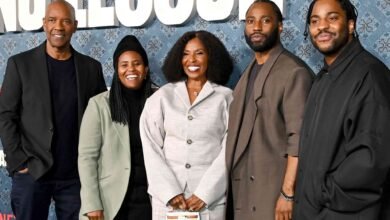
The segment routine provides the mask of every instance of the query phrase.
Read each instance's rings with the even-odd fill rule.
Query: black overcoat
[[[379,219],[381,209],[386,210],[384,206],[384,190],[388,188],[385,184],[390,164],[390,71],[386,66],[368,52],[364,50],[358,40],[352,40],[328,69],[320,72],[314,83],[307,102],[301,136],[299,157],[300,157],[295,196],[296,198],[293,219],[300,220],[372,220]]]

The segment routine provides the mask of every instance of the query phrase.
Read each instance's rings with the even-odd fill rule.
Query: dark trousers
[[[48,217],[49,207],[53,198],[55,205],[56,216],[58,220],[77,220],[79,213],[81,201],[80,200],[80,184],[79,180],[52,181],[44,180],[36,180],[29,174],[24,174],[16,173],[12,178],[11,205],[17,220],[46,220]]]
[[[138,185],[134,186],[134,179],[130,178],[130,183],[124,199],[120,208],[114,219],[115,220],[152,220],[152,209],[150,200],[149,196],[147,192],[146,179],[146,175],[144,179],[145,181],[145,185]],[[133,174],[137,172],[133,172]],[[133,169],[134,171],[134,166]]]
[[[227,199],[226,217],[226,220],[234,220],[234,209],[233,198],[232,185],[230,181],[229,183]]]
[[[127,205],[122,205],[119,211],[115,217],[114,220],[152,220],[152,208],[150,204],[131,204]]]

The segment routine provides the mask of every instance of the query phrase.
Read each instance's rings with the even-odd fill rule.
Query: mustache
[[[314,36],[316,38],[322,34],[326,34],[333,35],[334,37],[335,33],[325,30],[321,30],[319,33]]]
[[[251,37],[255,35],[259,35],[263,37],[267,37],[267,35],[260,32],[255,32],[249,35],[249,37]]]
[[[268,35],[260,33],[254,33],[250,35],[249,34],[249,38],[251,41],[253,37],[261,37],[265,39],[269,38],[268,37]]]

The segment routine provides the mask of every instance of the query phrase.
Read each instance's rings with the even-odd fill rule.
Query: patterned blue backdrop
[[[121,27],[79,30],[73,37],[72,44],[76,50],[89,55],[100,61],[102,65],[107,86],[111,84],[113,71],[112,60],[112,54],[117,44],[122,37],[128,34],[136,35],[147,50],[153,81],[160,86],[166,83],[161,71],[160,67],[168,51],[176,40],[185,32],[191,30],[207,30],[215,34],[224,42],[235,62],[234,72],[228,84],[229,87],[233,88],[241,73],[252,58],[253,54],[246,44],[243,35],[243,21],[238,20],[238,10],[229,20],[222,22],[207,22],[196,16],[183,26],[166,26],[156,20],[148,26],[141,28],[135,28]],[[365,47],[390,67],[390,0],[352,0],[359,10],[359,17],[357,27],[360,39]],[[285,0],[285,13],[284,30],[281,37],[285,47],[303,59],[315,72],[320,69],[322,62],[322,57],[312,46],[309,40],[304,40],[303,33],[305,22],[305,18],[310,0]],[[0,36],[0,84],[3,79],[7,59],[12,55],[32,48],[44,41],[45,35],[41,32],[23,32],[21,33],[7,33]],[[9,196],[10,192],[11,182],[4,167],[0,164],[0,219],[4,218],[1,213],[11,213]],[[112,5],[115,0],[107,0],[107,5]],[[55,219],[53,211],[51,211],[49,219]],[[1,161],[2,148],[0,144],[0,163]],[[87,8],[87,2],[84,0],[84,7]]]

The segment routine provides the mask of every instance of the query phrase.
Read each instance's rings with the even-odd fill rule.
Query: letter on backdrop
[[[78,28],[86,28],[87,26],[87,10],[85,9],[83,9],[83,1],[81,0],[65,0],[68,1],[75,9],[75,15],[78,22]]]
[[[150,21],[154,18],[153,4],[153,0],[116,0],[115,3],[115,9],[117,17],[120,23],[125,26],[130,27],[139,27],[144,25]]]
[[[21,29],[18,22],[17,17],[17,15],[16,10],[17,12],[16,4],[17,0],[1,0],[0,3],[0,10],[2,17],[0,17],[0,33],[4,33],[5,31],[9,32],[14,31],[20,31]]]
[[[157,17],[163,24],[168,25],[173,25],[182,24],[189,20],[195,13],[195,9],[194,0],[177,0],[176,6],[175,4],[175,0],[154,0],[154,4],[155,12]]]
[[[18,4],[19,10],[18,9],[19,21],[20,27],[27,31],[31,30],[35,30],[39,29],[42,25],[42,19],[45,15],[46,6],[49,2],[49,0],[18,0]]]
[[[235,0],[197,0],[197,11],[200,17],[205,20],[209,21],[213,21],[224,20],[228,18],[232,15],[233,10],[235,10],[237,5]]]
[[[191,18],[197,11],[201,18],[207,21],[215,21],[224,20],[230,17],[237,9],[237,5],[239,5],[239,19],[244,20],[247,9],[254,0],[114,0],[115,6],[106,7],[106,0],[88,0],[88,9],[83,8],[83,0],[67,0],[75,9],[75,15],[78,21],[78,28],[118,26],[118,19],[123,26],[132,27],[140,27],[151,21],[157,16],[161,23],[168,25],[182,25]],[[0,30],[0,34],[7,31],[36,30],[41,28],[46,6],[52,0],[0,0]],[[283,13],[283,6],[284,0],[274,0]]]
[[[88,27],[97,27],[114,26],[118,25],[118,22],[115,15],[113,6],[107,7],[106,6],[106,0],[89,0],[88,3]]]

